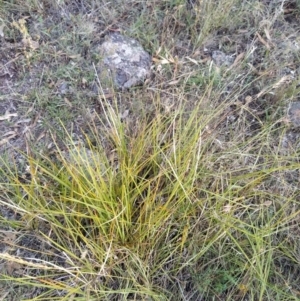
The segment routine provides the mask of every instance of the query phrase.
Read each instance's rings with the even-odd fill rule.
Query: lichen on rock
[[[99,50],[102,60],[100,63],[100,70],[103,70],[103,74],[106,73],[105,69],[109,69],[114,83],[118,89],[123,89],[142,84],[144,80],[148,77],[150,73],[151,57],[136,40],[117,33],[114,33],[107,36],[105,41],[100,45]]]

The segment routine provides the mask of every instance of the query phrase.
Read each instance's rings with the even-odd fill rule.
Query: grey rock
[[[230,55],[226,55],[224,52],[220,51],[213,51],[212,54],[212,59],[214,62],[218,67],[225,66],[229,66],[234,62],[234,58]]]
[[[281,152],[284,154],[289,154],[294,152],[300,148],[300,102],[298,101],[299,102],[294,102],[290,103],[288,108],[287,111],[287,120],[289,121],[290,125],[290,126],[284,134],[281,141]]]
[[[68,83],[64,81],[60,83],[58,87],[58,91],[61,95],[65,95],[67,94],[69,90],[68,87]]]
[[[290,122],[291,122],[293,127],[298,128],[300,127],[300,102],[291,102],[288,108],[288,118]]]
[[[104,70],[108,68],[112,77],[113,81],[117,88],[123,89],[142,84],[145,79],[150,75],[151,57],[136,40],[117,33],[114,33],[107,36],[105,41],[100,45],[99,49],[102,60],[100,64],[100,78],[103,78],[103,75],[107,74]]]
[[[98,153],[86,148],[82,146],[78,146],[71,149],[71,148],[67,151],[63,151],[62,154],[63,155],[65,160],[70,164],[72,164],[78,166],[88,166],[92,165],[94,167],[97,165],[102,165],[99,154]]]
[[[297,131],[290,129],[283,135],[281,142],[282,148],[283,149],[281,149],[283,153],[287,153],[290,151],[288,150],[294,151],[300,148],[300,133]]]

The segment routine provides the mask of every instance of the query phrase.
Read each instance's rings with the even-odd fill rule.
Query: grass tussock
[[[9,182],[1,186],[4,192],[5,203],[20,216],[13,229],[29,228],[39,232],[42,240],[46,241],[47,249],[38,251],[46,258],[55,258],[54,261],[30,258],[20,260],[3,253],[0,257],[15,262],[27,271],[27,275],[13,280],[27,286],[31,285],[46,290],[36,300],[41,300],[60,295],[59,300],[152,300],[194,300],[209,299],[213,296],[228,300],[241,299],[247,296],[253,300],[265,300],[266,296],[275,300],[282,300],[287,293],[284,283],[278,284],[279,271],[276,261],[283,257],[296,260],[295,254],[285,246],[290,234],[296,228],[299,211],[295,191],[284,197],[279,191],[273,191],[276,184],[276,175],[299,167],[297,162],[282,166],[287,159],[276,154],[262,155],[268,150],[261,146],[260,155],[252,164],[242,164],[245,159],[250,156],[252,142],[233,143],[228,147],[218,147],[215,133],[207,131],[212,118],[218,119],[220,110],[214,110],[208,116],[196,108],[190,116],[186,116],[183,109],[166,115],[158,114],[150,123],[140,124],[138,130],[129,130],[119,117],[111,105],[107,115],[107,127],[100,133],[94,131],[95,147],[87,136],[85,146],[74,145],[70,136],[65,152],[58,150],[53,158],[29,159],[27,179],[20,179],[14,170],[9,169]],[[263,141],[270,132],[267,128],[254,138]],[[12,281],[12,277],[4,274],[1,280]],[[32,272],[39,269],[38,275]]]

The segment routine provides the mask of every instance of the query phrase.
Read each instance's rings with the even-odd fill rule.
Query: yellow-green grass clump
[[[40,254],[52,253],[59,254],[61,260],[48,260],[36,258],[21,258],[15,253],[4,252],[0,256],[4,260],[17,263],[20,270],[32,270],[27,276],[11,274],[2,275],[2,280],[18,282],[22,285],[40,287],[42,292],[35,300],[114,300],[183,300],[189,296],[194,300],[209,299],[215,296],[228,300],[247,296],[252,300],[267,300],[268,296],[278,300],[286,295],[284,285],[276,285],[278,273],[276,259],[284,256],[295,258],[284,242],[296,221],[298,212],[297,205],[291,213],[291,203],[295,201],[295,191],[283,199],[279,192],[271,191],[276,185],[276,177],[297,167],[297,163],[285,164],[283,158],[276,154],[266,154],[265,141],[273,128],[266,128],[247,141],[239,141],[239,133],[233,134],[229,143],[219,141],[222,129],[218,128],[224,118],[224,105],[217,106],[209,112],[202,109],[205,96],[199,102],[199,107],[188,113],[183,105],[172,111],[163,114],[158,110],[150,123],[140,119],[137,129],[129,128],[126,122],[121,121],[116,109],[109,105],[102,128],[91,127],[93,138],[86,136],[85,143],[80,145],[71,139],[71,134],[64,152],[58,146],[53,156],[28,156],[28,177],[22,180],[10,163],[1,169],[9,181],[1,184],[3,193],[1,202],[19,214],[19,219],[11,222],[10,227],[16,231],[20,229],[32,231],[42,238],[46,244],[38,250]]]

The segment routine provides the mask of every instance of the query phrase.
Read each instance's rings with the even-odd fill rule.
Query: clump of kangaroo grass
[[[44,243],[34,257],[26,256],[21,257],[16,250],[23,248],[17,239],[10,244],[15,246],[0,254],[1,261],[18,264],[17,269],[6,270],[0,278],[6,282],[34,288],[39,287],[39,294],[30,300],[158,300],[185,300],[189,298],[208,300],[214,296],[221,298],[243,298],[247,296],[252,300],[266,300],[267,296],[279,300],[284,294],[284,286],[276,286],[274,279],[279,276],[274,259],[285,256],[294,257],[283,247],[285,234],[295,222],[299,211],[298,206],[293,213],[288,213],[290,203],[294,202],[295,192],[283,203],[280,195],[265,188],[266,184],[272,185],[272,177],[283,170],[294,169],[298,163],[285,167],[278,155],[265,155],[265,145],[261,143],[260,154],[265,160],[246,165],[241,162],[239,154],[245,157],[250,156],[252,140],[239,142],[238,135],[231,142],[220,147],[218,137],[222,129],[213,128],[212,123],[223,119],[224,109],[216,104],[209,114],[196,107],[187,117],[183,105],[165,115],[157,110],[151,121],[141,120],[137,130],[132,130],[120,119],[116,108],[107,102],[106,119],[102,129],[91,126],[92,137],[86,136],[84,143],[79,144],[72,140],[70,133],[64,151],[57,146],[56,153],[51,156],[28,156],[27,178],[20,178],[17,169],[7,162],[1,171],[6,174],[8,181],[1,184],[2,190],[1,204],[7,206],[19,216],[18,221],[12,221],[10,226],[19,236],[21,231],[29,231],[39,237]],[[257,143],[265,141],[267,129],[256,134]]]

